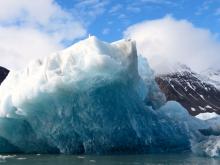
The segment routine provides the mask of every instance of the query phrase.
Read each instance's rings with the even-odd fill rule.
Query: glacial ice
[[[179,103],[172,101],[166,102],[165,96],[161,92],[154,79],[154,74],[148,65],[147,60],[141,56],[137,56],[135,41],[123,40],[116,42],[110,44],[99,40],[95,37],[90,37],[62,51],[53,54],[42,60],[38,60],[31,63],[23,71],[11,71],[6,79],[0,87],[0,153],[62,153],[81,154],[138,153],[181,152],[192,149],[197,154],[199,149],[212,156],[209,152],[205,152],[207,147],[202,142],[212,142],[210,136],[204,135],[212,124],[206,122],[191,116],[188,113]]]

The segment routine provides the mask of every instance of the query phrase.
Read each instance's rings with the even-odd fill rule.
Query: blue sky
[[[107,41],[111,41],[116,40],[122,38],[122,34],[125,29],[129,26],[136,23],[146,20],[151,19],[156,19],[161,18],[169,14],[170,15],[177,19],[186,19],[191,22],[198,27],[206,28],[215,33],[220,33],[220,0],[135,0],[89,0],[83,5],[84,1],[78,0],[56,0],[57,3],[67,10],[75,14],[75,12],[79,13],[79,17],[84,17],[84,21],[88,22],[88,33],[95,35],[102,39]],[[97,12],[93,16],[87,15],[87,12]],[[82,4],[80,8],[76,7]]]
[[[158,64],[158,60],[153,60],[153,58],[167,60],[167,63],[172,63],[171,59],[183,62],[196,70],[201,70],[209,67],[218,66],[220,47],[220,0],[122,0],[26,0],[1,0],[0,5],[0,65],[12,69],[20,69],[24,67],[31,61],[43,58],[54,52],[61,50],[78,41],[87,38],[89,34],[97,36],[99,39],[110,42],[118,40],[127,37],[136,40],[138,51],[146,56],[153,67],[154,61]],[[157,65],[162,66],[163,61]]]

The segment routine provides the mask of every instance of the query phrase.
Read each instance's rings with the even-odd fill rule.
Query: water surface
[[[84,155],[80,156],[70,155],[1,155],[0,158],[0,164],[7,165],[220,165],[220,159],[218,158],[214,158],[200,157],[190,154],[156,154],[150,155],[152,154],[148,155],[129,155],[107,156],[100,156]]]

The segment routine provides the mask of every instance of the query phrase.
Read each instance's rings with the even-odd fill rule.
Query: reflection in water
[[[80,156],[66,155],[1,155],[0,158],[0,164],[10,165],[14,164],[19,165],[71,165],[69,164],[78,165],[88,165],[92,164],[101,165],[160,165],[197,165],[219,165],[220,163],[220,159],[218,158],[197,157],[197,156],[189,154],[156,154],[152,155],[128,155],[106,156],[98,156],[84,155]]]

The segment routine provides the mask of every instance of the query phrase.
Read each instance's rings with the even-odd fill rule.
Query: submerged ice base
[[[0,87],[0,153],[7,153],[19,152],[28,153],[62,153],[85,154],[94,153],[98,154],[117,153],[134,153],[179,152],[190,150],[193,142],[193,144],[208,138],[200,133],[199,129],[208,129],[205,122],[189,115],[187,111],[177,102],[165,102],[165,98],[159,89],[155,81],[153,72],[148,65],[146,59],[138,55],[134,41],[124,40],[110,44],[100,41],[94,37],[90,37],[60,52],[55,53],[44,59],[33,62],[25,69],[19,72],[11,72]]]

